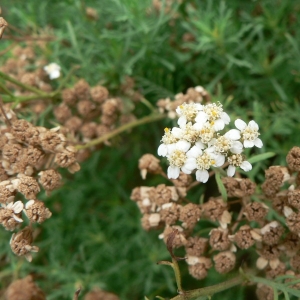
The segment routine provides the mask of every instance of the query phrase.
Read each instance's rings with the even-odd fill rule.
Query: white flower
[[[51,80],[60,77],[60,72],[61,68],[58,64],[54,63],[51,63],[47,65],[44,68],[45,72],[49,75],[49,77]]]
[[[225,154],[229,152],[227,151],[231,151],[232,153],[239,154],[243,151],[243,146],[241,142],[232,140],[231,139],[226,137],[226,133],[224,136],[219,136],[218,138],[211,141],[211,145],[214,145],[215,149],[216,152],[218,153]]]
[[[168,174],[168,178],[173,179],[177,179],[179,175],[181,169],[184,173],[189,174],[192,172],[190,170],[186,168],[185,164],[186,164],[187,157],[186,153],[189,149],[191,145],[189,142],[181,140],[182,141],[179,141],[175,144],[170,145],[169,152],[167,156],[168,162],[169,160],[170,165],[167,172]]]
[[[247,161],[245,161],[243,155],[239,154],[234,154],[226,159],[229,161],[229,166],[227,170],[227,175],[231,177],[235,174],[236,168],[236,167],[240,167],[242,169],[246,172],[250,171],[252,169],[252,165]]]
[[[207,120],[212,125],[215,131],[219,131],[225,128],[225,124],[229,124],[230,120],[230,118],[227,113],[224,112],[221,104],[219,103],[213,103],[211,104],[207,104],[206,106],[202,106],[202,110],[200,111],[195,119],[195,121],[201,123],[205,123]]]
[[[187,122],[191,122],[195,120],[195,118],[200,110],[202,109],[202,105],[198,103],[192,103],[186,104],[188,103],[183,103],[183,104],[177,107],[176,111],[179,116],[178,123],[179,126],[181,126],[187,123]]]
[[[209,175],[208,171],[207,171],[211,166],[218,167],[222,166],[224,164],[225,160],[225,156],[218,154],[214,152],[214,147],[212,147],[208,148],[203,151],[202,150],[200,144],[194,146],[187,152],[187,156],[188,158],[185,165],[186,169],[193,171],[195,169],[197,169],[196,174],[196,180],[204,183],[208,181]]]
[[[177,138],[179,139],[183,139],[191,143],[195,143],[199,138],[200,132],[197,122],[196,124],[191,124],[193,123],[189,122],[180,125],[180,128],[176,127],[172,128],[172,135]]]
[[[178,140],[172,133],[169,128],[165,128],[165,132],[164,136],[163,136],[161,141],[162,143],[158,148],[157,152],[159,156],[163,156],[164,157],[168,155],[169,151],[170,145],[175,144]]]
[[[246,148],[251,148],[254,146],[261,148],[263,145],[262,141],[257,137],[261,134],[258,131],[259,128],[257,123],[253,120],[248,123],[248,126],[243,120],[239,119],[238,118],[235,122],[235,126],[240,130],[240,134],[244,144],[245,149]]]

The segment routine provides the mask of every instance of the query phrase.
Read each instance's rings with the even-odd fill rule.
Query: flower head
[[[57,78],[60,77],[60,72],[61,68],[58,64],[54,63],[51,63],[47,65],[44,68],[45,72],[48,74],[50,79],[52,80]]]

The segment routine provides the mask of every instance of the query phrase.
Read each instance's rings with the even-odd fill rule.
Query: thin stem
[[[221,292],[235,286],[239,285],[245,281],[247,280],[243,277],[244,276],[239,275],[238,276],[224,282],[218,284],[203,288],[187,291],[182,294],[175,297],[171,298],[171,300],[188,300],[203,296],[212,296],[213,294]]]
[[[13,98],[15,98],[12,92],[1,82],[0,83],[0,89],[1,89],[8,95]]]
[[[179,267],[178,262],[175,258],[172,257],[172,267],[174,271],[177,287],[179,294],[183,294],[184,293],[182,287],[181,279],[181,275]]]
[[[127,130],[144,124],[154,122],[162,119],[166,116],[162,114],[152,114],[150,115],[145,117],[126,124],[112,131],[111,132],[100,137],[90,141],[83,145],[76,145],[77,150],[84,149],[100,144]]]
[[[24,84],[8,75],[0,71],[0,77],[1,77],[6,80],[11,82],[24,89],[27,90],[34,92],[36,94],[43,96],[46,94],[40,90],[28,85]]]

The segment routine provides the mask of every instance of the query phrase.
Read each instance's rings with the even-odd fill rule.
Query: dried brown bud
[[[246,205],[244,215],[245,213],[245,215],[249,221],[261,221],[264,219],[268,212],[268,207],[261,203],[257,202],[251,202]]]
[[[269,278],[273,278],[273,279],[277,277],[278,276],[284,275],[286,270],[286,266],[285,263],[281,262],[280,262],[276,268],[272,269],[270,266],[266,268],[265,273],[266,271],[266,277]]]
[[[235,265],[236,260],[236,256],[230,251],[223,251],[225,252],[221,252],[214,256],[213,259],[215,263],[215,268],[218,273],[223,274],[230,272],[234,267]]]
[[[293,256],[290,260],[290,264],[293,269],[294,270],[298,272],[300,271],[300,253],[297,253],[297,254]]]
[[[101,86],[96,86],[92,88],[91,88],[90,92],[92,100],[99,103],[103,103],[108,97],[109,92],[108,91],[105,87]]]
[[[72,105],[76,102],[77,98],[76,99],[76,94],[75,90],[71,88],[67,88],[62,91],[62,98],[64,103],[68,105]]]
[[[8,24],[5,20],[4,18],[0,17],[0,39],[1,39],[5,29],[8,25]]]
[[[196,257],[196,259],[197,263],[189,265],[189,271],[190,275],[199,280],[204,279],[207,275],[207,271],[212,267],[212,263],[210,258],[202,257]]]
[[[254,245],[255,241],[260,241],[261,239],[261,235],[254,230],[248,225],[243,225],[245,226],[241,226],[234,236],[234,240],[239,248],[243,249],[247,249]]]
[[[173,184],[177,187],[184,187],[184,188],[189,186],[192,183],[193,179],[191,175],[186,174],[182,172],[180,172],[179,177],[176,179],[172,179]]]
[[[160,212],[161,220],[165,222],[166,224],[171,225],[175,224],[179,217],[179,212],[180,206],[174,203],[167,203],[162,205],[162,208]]]
[[[147,174],[147,173],[154,174],[158,174],[162,172],[162,169],[160,165],[160,160],[151,154],[144,154],[139,160],[139,164],[138,166],[140,170],[142,178],[145,179]]]
[[[90,122],[83,124],[81,128],[80,127],[80,131],[83,136],[84,137],[88,139],[92,139],[92,138],[96,137],[97,129],[97,123],[93,122]]]
[[[52,214],[49,210],[49,209],[45,207],[44,203],[38,200],[30,200],[26,203],[25,207],[25,211],[26,215],[31,222],[35,222],[40,223],[44,222],[46,219],[50,218]]]
[[[210,198],[209,201],[203,204],[202,209],[204,216],[209,219],[213,221],[215,221],[219,219],[222,215],[225,210],[227,210],[227,205],[222,199],[218,198]]]
[[[268,245],[273,245],[278,244],[284,232],[284,228],[276,221],[273,221],[264,226],[261,230],[262,238],[264,243]]]
[[[60,133],[58,133],[53,130],[46,130],[46,131],[40,134],[40,138],[41,142],[40,144],[44,151],[54,152],[61,151],[64,147],[66,143],[66,139],[64,135]]]
[[[44,293],[34,282],[32,276],[28,275],[28,276],[22,279],[17,280],[11,283],[8,287],[5,294],[5,299],[10,300],[46,300],[46,297]]]
[[[74,89],[77,99],[81,100],[85,100],[89,99],[90,93],[89,94],[90,88],[90,87],[88,83],[83,79],[81,79],[74,85]]]
[[[62,103],[54,109],[54,115],[57,120],[59,123],[63,123],[67,121],[72,115],[72,113],[69,107],[64,103]]]
[[[25,256],[26,259],[31,263],[32,257],[30,252],[38,252],[39,248],[31,245],[33,241],[32,229],[28,226],[24,228],[24,229],[17,233],[13,233],[10,243],[11,248],[14,253],[19,256]]]
[[[56,163],[61,167],[65,168],[69,167],[76,162],[76,149],[73,147],[69,146],[60,152],[55,155],[55,163]]]
[[[205,253],[207,251],[208,247],[208,240],[207,238],[197,237],[189,237],[185,246],[186,253],[189,255],[199,257]]]
[[[57,188],[61,185],[61,175],[56,170],[52,169],[47,169],[49,170],[41,171],[38,175],[40,176],[39,181],[43,188],[47,191],[51,191]]]
[[[211,230],[210,234],[209,243],[213,250],[223,251],[229,249],[231,245],[231,243],[228,236],[228,230],[226,229],[219,228]]]
[[[285,214],[287,218],[286,219],[286,223],[291,232],[298,234],[300,233],[300,212],[296,213],[295,212],[287,213],[287,211],[285,208]]]
[[[95,105],[92,101],[88,100],[82,100],[77,103],[77,107],[78,113],[83,117],[87,117],[94,109],[95,111],[96,106]]]
[[[224,177],[222,180],[227,191],[229,197],[237,197],[239,198],[252,195],[255,192],[256,184],[249,179],[236,178],[228,177]]]
[[[96,289],[92,289],[94,290],[86,294],[84,300],[119,300],[119,297],[116,295],[112,293],[95,288]]]
[[[173,240],[172,241],[172,247],[174,248],[178,248],[185,245],[187,242],[186,238],[185,233],[182,227],[178,226],[166,226],[163,233],[160,236],[159,234],[159,238],[162,238],[167,245],[167,243],[168,239],[170,234],[171,234],[176,230],[178,231]]]
[[[192,203],[188,203],[187,205],[183,206],[180,207],[180,215],[179,220],[183,222],[182,226],[185,228],[193,228],[198,221],[200,220],[201,211],[200,206]]]
[[[259,283],[257,286],[256,294],[258,298],[258,300],[274,300],[274,292],[272,288],[272,287],[267,286]]]
[[[12,180],[12,182],[18,191],[24,195],[26,199],[35,199],[37,194],[40,192],[40,188],[36,180],[32,177],[24,175],[19,175],[17,179]]]
[[[168,186],[164,185],[166,184],[159,184],[155,189],[151,189],[149,192],[149,198],[159,206],[161,206],[172,201],[177,201],[179,197],[175,188],[176,187]]]
[[[72,132],[77,132],[81,126],[83,121],[79,117],[75,116],[74,116],[70,118],[65,122],[64,126],[70,130]]]
[[[104,115],[111,116],[115,114],[119,111],[120,111],[122,103],[120,99],[116,98],[112,98],[107,100],[102,104],[101,108],[103,116]]]
[[[289,167],[292,171],[300,171],[300,147],[293,147],[289,152],[286,158],[287,163]]]
[[[287,194],[288,199],[288,203],[293,207],[299,210],[300,210],[300,190],[289,190]]]

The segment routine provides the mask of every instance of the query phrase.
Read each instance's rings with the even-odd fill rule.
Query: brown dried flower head
[[[138,167],[139,167],[141,174],[141,176],[144,180],[146,177],[147,173],[154,174],[160,174],[162,171],[162,169],[160,165],[160,160],[151,154],[145,154],[139,159],[139,163]]]
[[[112,293],[96,288],[93,289],[93,290],[89,292],[85,295],[84,300],[119,300],[119,297],[116,295]]]
[[[235,254],[230,251],[225,251],[219,253],[213,257],[213,260],[215,264],[215,268],[218,273],[223,274],[230,272],[234,267],[235,266],[236,258]]]
[[[245,213],[245,215],[249,221],[263,221],[268,212],[268,207],[265,205],[261,203],[257,202],[251,202],[246,205],[244,215]]]
[[[26,215],[31,222],[35,222],[40,223],[44,222],[46,219],[50,218],[52,214],[49,210],[50,209],[46,208],[44,203],[38,200],[30,200],[26,203],[25,207],[24,212],[25,210]]]
[[[208,270],[212,267],[212,262],[210,258],[202,257],[188,256],[187,258],[187,262],[189,266],[188,268],[189,270],[190,275],[199,280],[203,279],[206,277],[207,277]]]
[[[237,197],[239,198],[252,195],[255,192],[256,184],[249,179],[236,178],[228,177],[224,177],[222,180],[227,191],[229,197]]]
[[[199,257],[201,256],[207,251],[208,247],[208,240],[207,238],[197,237],[189,237],[185,246],[185,250],[188,255]]]
[[[286,158],[287,163],[290,170],[295,171],[300,171],[300,147],[293,147],[289,152]]]

